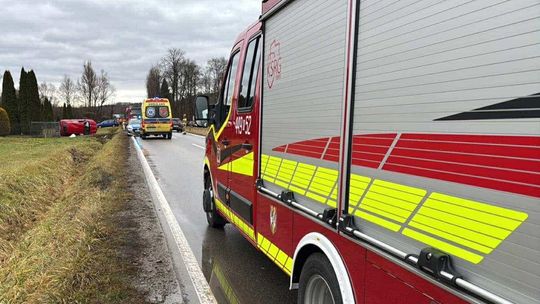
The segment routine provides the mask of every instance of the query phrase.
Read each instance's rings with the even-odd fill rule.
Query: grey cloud
[[[160,59],[169,47],[177,47],[185,50],[187,56],[202,65],[211,57],[227,55],[237,34],[256,20],[260,12],[260,0],[68,0],[45,1],[41,2],[30,0],[0,0],[0,9],[2,13],[0,20],[0,70],[10,69],[17,78],[21,66],[35,70],[39,81],[59,82],[65,73],[76,79],[82,70],[82,65],[85,60],[92,60],[96,69],[106,69],[118,91],[117,101],[137,101],[145,97],[144,82],[149,67]]]

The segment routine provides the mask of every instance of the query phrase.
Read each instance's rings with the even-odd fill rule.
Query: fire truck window
[[[250,108],[254,101],[255,92],[256,90],[256,83],[260,70],[260,59],[261,51],[259,51],[257,46],[255,54],[255,58],[254,63],[252,69],[249,92],[248,95],[248,105]],[[260,43],[260,39],[258,37],[257,41],[258,46]]]
[[[228,71],[226,93],[224,101],[224,105],[229,106],[230,106],[232,101],[234,89],[235,87],[235,78],[238,66],[239,57],[239,53],[237,52],[233,57],[231,61],[231,64]]]
[[[220,96],[220,101],[217,106],[216,117],[216,127],[219,129],[223,124],[227,118],[232,100],[235,84],[235,78],[239,60],[239,52],[237,52],[230,58],[229,65],[221,95]]]
[[[251,90],[252,79],[256,78],[254,74],[255,64],[258,63],[258,51],[259,37],[249,43],[246,55],[243,69],[243,73],[241,85],[241,90],[240,95],[238,101],[238,107],[239,111],[245,110],[249,110],[253,102],[253,95],[255,94],[250,94],[250,91],[254,91],[254,84]]]

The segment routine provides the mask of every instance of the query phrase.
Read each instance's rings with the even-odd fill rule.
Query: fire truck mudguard
[[[354,296],[347,269],[339,253],[330,240],[320,233],[312,232],[303,237],[298,244],[294,254],[293,265],[293,272],[290,278],[290,289],[298,289],[298,281],[299,275],[302,269],[298,264],[306,262],[304,261],[306,260],[300,261],[299,256],[302,256],[302,251],[310,245],[314,246],[327,257],[330,262],[338,280],[342,298],[344,304],[355,304]]]

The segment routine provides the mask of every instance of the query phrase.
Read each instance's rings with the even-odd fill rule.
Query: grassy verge
[[[186,131],[189,133],[190,133],[202,136],[206,136],[208,132],[209,128],[190,127],[189,127],[190,126],[186,127]]]
[[[26,152],[19,156],[23,159],[0,170],[0,254],[0,303],[97,303],[142,302],[136,292],[130,288],[126,277],[132,270],[119,259],[116,247],[123,237],[115,231],[112,215],[121,209],[127,198],[125,179],[125,164],[124,153],[127,137],[107,133],[94,138],[56,139],[1,139],[11,141],[8,148],[0,141],[0,146],[9,153],[18,153],[30,145],[34,145],[26,160]],[[0,164],[6,161],[5,155],[1,155]],[[105,137],[112,138],[106,142]]]

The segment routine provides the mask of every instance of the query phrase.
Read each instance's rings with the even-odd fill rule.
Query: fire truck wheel
[[[213,194],[211,187],[211,181],[207,178],[205,178],[205,186],[206,188],[203,193],[203,206],[205,210],[206,214],[207,222],[210,227],[220,229],[224,227],[227,222],[217,211],[214,201]]]
[[[218,213],[216,209],[214,204],[212,202],[211,206],[212,210],[208,212],[206,212],[206,216],[208,224],[210,227],[220,229],[224,227],[226,223],[225,219]]]
[[[299,282],[298,303],[301,304],[341,304],[342,300],[341,293],[336,275],[331,264],[324,254],[320,253],[314,253],[308,258],[301,271]]]

